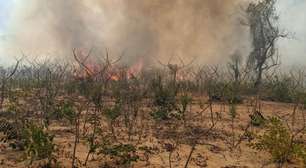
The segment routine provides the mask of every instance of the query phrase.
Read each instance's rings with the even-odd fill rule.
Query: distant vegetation
[[[253,39],[253,50],[247,60],[238,54],[234,54],[226,65],[205,65],[198,67],[194,66],[193,62],[187,63],[177,56],[180,64],[158,62],[161,66],[154,68],[142,68],[140,61],[134,65],[139,68],[130,68],[120,64],[120,57],[112,60],[107,52],[101,61],[94,64],[87,63],[91,55],[80,54],[77,49],[73,49],[74,62],[69,64],[48,61],[28,60],[24,56],[14,67],[0,69],[0,93],[0,130],[3,134],[2,142],[9,145],[12,150],[23,152],[23,157],[19,160],[28,166],[37,164],[41,167],[61,167],[63,154],[69,161],[69,167],[84,167],[96,162],[101,167],[131,167],[138,162],[145,162],[146,166],[150,166],[150,157],[165,152],[167,156],[167,162],[165,166],[174,167],[175,162],[183,162],[184,167],[189,167],[193,161],[194,153],[199,145],[209,146],[213,150],[219,150],[218,146],[208,143],[208,139],[221,138],[231,152],[239,149],[243,143],[247,143],[252,149],[269,153],[271,157],[270,161],[280,167],[286,164],[303,162],[306,166],[306,146],[305,142],[306,120],[305,116],[306,106],[305,69],[295,69],[284,73],[279,70],[279,60],[275,43],[278,38],[286,37],[276,25],[277,19],[274,6],[275,0],[265,0],[259,3],[251,3],[247,10],[247,24],[250,28]],[[264,101],[289,103],[292,110],[285,116],[278,115],[268,116],[262,106]],[[64,150],[58,140],[66,136],[70,140],[68,154]],[[182,145],[186,145],[190,149],[186,158],[176,153]],[[85,158],[81,159],[78,154],[78,149],[85,144],[87,150]],[[250,117],[242,125],[239,120],[241,112]],[[202,158],[202,162],[195,162],[203,167],[207,166],[206,160]],[[54,131],[55,126],[67,129],[60,131]],[[238,110],[241,105],[248,106],[242,112]],[[221,125],[227,129],[220,131]],[[220,110],[215,109],[220,106]]]

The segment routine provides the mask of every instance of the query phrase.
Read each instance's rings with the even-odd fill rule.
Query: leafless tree
[[[3,105],[6,95],[6,90],[7,82],[14,76],[17,71],[21,61],[21,59],[19,60],[17,60],[12,70],[7,70],[3,69],[1,73],[1,87],[0,104],[0,109],[2,109]]]
[[[230,60],[228,63],[228,66],[230,73],[234,80],[235,84],[238,84],[241,78],[242,72],[241,73],[242,69],[242,55],[241,57],[240,53],[236,52],[235,53],[231,55]]]
[[[163,66],[168,68],[170,71],[172,86],[174,86],[175,89],[176,87],[177,81],[177,77],[180,70],[181,72],[181,70],[186,68],[193,64],[193,63],[195,60],[196,59],[192,59],[188,64],[185,64],[184,60],[182,58],[178,57],[178,58],[180,62],[180,64],[175,64],[171,63],[173,57],[171,57],[166,64],[165,64],[158,60],[158,63]]]
[[[111,79],[109,72],[114,65],[121,60],[123,54],[114,60],[110,59],[108,50],[106,49],[105,55],[100,63],[96,62],[94,64],[90,64],[88,61],[92,55],[92,49],[85,55],[78,53],[77,49],[73,49],[73,56],[75,60],[79,66],[75,68],[74,72],[81,72],[82,76],[75,80],[86,83],[87,87],[85,88],[90,92],[86,96],[88,103],[87,108],[91,102],[94,106],[93,107],[93,112],[89,117],[87,113],[88,109],[85,114],[85,119],[83,128],[87,127],[86,126],[87,120],[91,120],[92,133],[88,135],[89,151],[88,151],[84,165],[86,166],[87,162],[88,162],[89,156],[95,152],[95,141],[100,123],[100,119],[99,115],[103,112],[104,107],[106,103],[106,99],[105,99],[107,92],[107,87],[109,86]],[[79,132],[79,127],[76,127],[76,134],[78,140],[80,135]],[[74,166],[74,158],[72,164]],[[74,145],[76,146],[78,142]]]

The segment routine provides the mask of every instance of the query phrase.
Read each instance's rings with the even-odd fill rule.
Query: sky
[[[277,9],[280,15],[280,25],[285,32],[288,32],[290,38],[282,40],[278,42],[280,54],[282,59],[282,64],[289,65],[294,65],[298,64],[302,65],[306,65],[306,0],[278,0]],[[14,30],[10,30],[9,24],[12,19],[13,12],[19,4],[20,1],[26,1],[24,0],[0,0],[0,49],[4,50],[1,45],[6,42],[8,38],[13,38],[14,34]],[[4,64],[8,62],[12,59],[5,55],[5,53],[0,52],[0,64]]]
[[[14,2],[10,0],[0,0],[0,32],[4,33],[5,27],[9,19],[10,11],[12,9]]]
[[[284,30],[290,34],[289,39],[285,39],[280,42],[281,54],[283,58],[282,60],[283,64],[306,65],[306,0],[280,0],[278,6],[280,17],[280,23]]]

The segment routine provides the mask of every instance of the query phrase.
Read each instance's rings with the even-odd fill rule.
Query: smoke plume
[[[152,62],[156,59],[166,62],[171,58],[180,57],[186,61],[195,58],[201,63],[216,63],[222,60],[238,50],[243,53],[249,48],[247,27],[243,26],[239,23],[239,17],[241,17],[241,6],[245,5],[245,0],[93,0],[89,1],[81,0],[27,0],[19,3],[15,10],[10,27],[14,37],[9,41],[6,49],[13,51],[22,51],[31,55],[40,55],[45,54],[55,56],[64,57],[71,54],[72,48],[79,48],[88,50],[93,47],[95,56],[103,56],[106,47],[110,50],[110,55],[115,56],[124,52],[124,62],[131,63],[141,58],[148,62]]]

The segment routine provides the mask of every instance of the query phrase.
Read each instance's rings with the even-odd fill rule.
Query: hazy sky
[[[4,33],[3,30],[4,32],[5,24],[7,23],[9,16],[11,8],[12,10],[13,5],[13,1],[7,0],[0,0],[0,32],[3,33]]]
[[[278,7],[277,7],[280,14],[280,22],[283,29],[290,33],[292,38],[280,41],[279,43],[280,49],[280,53],[282,57],[282,64],[301,64],[306,65],[306,0],[279,0]],[[3,48],[1,48],[7,39],[15,35],[10,29],[8,25],[12,18],[12,12],[15,6],[17,6],[19,1],[27,1],[25,0],[0,0],[0,50],[3,50]],[[0,54],[0,64],[7,63],[10,58],[8,58],[3,51]]]
[[[306,0],[280,0],[279,5],[280,21],[284,29],[288,31],[293,37],[289,39],[282,40],[280,43],[281,47],[281,54],[283,58],[283,63],[288,64],[301,64],[306,65]]]

